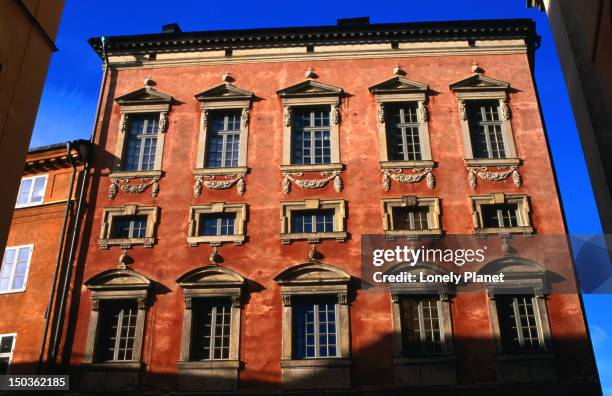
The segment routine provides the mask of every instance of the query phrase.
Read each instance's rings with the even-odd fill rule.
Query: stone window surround
[[[291,383],[292,373],[303,371],[308,372],[322,370],[332,376],[334,384],[327,384],[328,388],[345,387],[350,386],[350,368],[351,364],[349,292],[350,275],[337,267],[316,261],[296,265],[287,269],[273,279],[280,285],[283,308],[282,313],[282,349],[280,366],[281,366],[283,386],[294,388],[312,387],[312,384],[297,385]],[[336,325],[337,357],[294,359],[293,318],[293,304],[294,297],[309,297],[323,296],[337,296],[336,310],[337,320]]]
[[[246,239],[247,204],[238,203],[213,202],[209,204],[199,205],[192,205],[190,208],[187,241],[189,245],[193,247],[206,242],[212,246],[219,246],[226,241],[238,245],[243,244]],[[235,235],[203,236],[197,236],[200,223],[200,215],[205,214],[215,214],[218,213],[235,213],[236,217],[234,229]]]
[[[283,153],[281,170],[294,172],[307,171],[335,171],[343,169],[340,156],[339,127],[341,120],[339,113],[339,109],[341,102],[340,94],[330,94],[324,95],[319,95],[311,97],[281,97],[284,111],[283,134]],[[330,145],[331,163],[327,164],[292,164],[292,146],[293,124],[291,121],[292,111],[295,107],[325,106],[330,105]],[[333,122],[335,111],[336,115],[337,122]]]
[[[184,309],[180,356],[177,365],[179,372],[184,372],[187,376],[200,374],[205,377],[221,376],[228,381],[225,385],[234,390],[238,387],[238,371],[240,367],[239,352],[243,291],[245,280],[241,275],[229,269],[215,264],[211,264],[191,271],[180,277],[177,282],[183,290],[184,302]],[[192,305],[194,299],[217,298],[228,298],[231,302],[231,329],[229,359],[194,361],[190,360],[192,329]]]
[[[435,197],[404,196],[400,198],[382,198],[381,203],[383,218],[383,229],[386,236],[394,236],[411,235],[415,236],[422,235],[442,235],[441,224],[441,214],[440,199]],[[428,230],[393,230],[394,219],[393,208],[412,207],[410,206],[428,207],[428,220],[430,227]]]
[[[20,185],[18,191],[18,195],[21,191],[21,187],[26,179],[32,181],[31,189],[29,193],[28,202],[24,204],[20,204],[16,203],[14,208],[17,209],[41,205],[45,203],[46,193],[48,182],[48,174],[44,174],[42,175],[35,175],[21,178]],[[43,176],[45,180],[44,185],[42,190],[43,192],[42,198],[40,202],[31,202],[32,195],[34,187],[34,183],[37,178],[43,178]]]
[[[119,246],[127,249],[131,248],[135,245],[142,245],[146,248],[150,248],[156,243],[155,233],[155,229],[159,216],[159,208],[152,206],[141,206],[137,204],[125,204],[118,207],[108,207],[103,209],[100,237],[98,243],[101,249],[108,249],[109,246]],[[147,215],[147,221],[146,236],[143,238],[111,238],[110,234],[112,228],[113,218],[120,216],[128,216],[131,215]]]
[[[538,265],[516,257],[501,258],[503,264],[494,271],[487,271],[487,266],[493,267],[494,262],[488,264],[478,272],[483,274],[496,273],[505,273],[505,283],[493,283],[485,285],[488,302],[489,317],[497,356],[501,360],[526,358],[534,353],[507,353],[503,351],[500,327],[495,294],[528,294],[533,295],[540,341],[540,354],[550,353],[552,344],[550,326],[546,303],[546,292],[548,288],[545,278],[546,270]]]
[[[476,196],[470,196],[474,226],[475,235],[521,233],[526,235],[530,235],[534,233],[534,229],[531,222],[531,209],[528,196],[524,194],[507,194],[503,193],[492,193],[488,195]],[[492,228],[486,228],[482,227],[482,204],[505,204],[507,203],[514,203],[518,204],[519,220],[522,225],[518,227]]]
[[[281,226],[280,239],[284,245],[296,240],[307,240],[311,243],[317,243],[323,239],[334,239],[340,242],[344,242],[348,237],[346,230],[346,200],[324,200],[316,199],[306,199],[302,201],[291,201],[281,202]],[[292,233],[292,212],[297,211],[310,210],[334,209],[334,232],[329,232],[297,233]]]
[[[84,355],[82,364],[93,369],[125,369],[138,370],[142,365],[141,360],[149,293],[151,284],[150,280],[134,271],[127,269],[106,270],[84,283],[91,293],[92,306]],[[100,322],[99,319],[100,301],[119,300],[129,299],[137,301],[136,333],[134,338],[133,357],[132,361],[110,362],[96,362],[96,347]],[[112,282],[119,278],[119,282]],[[120,278],[127,280],[122,282]]]
[[[465,159],[467,166],[518,166],[521,162],[517,155],[514,139],[510,116],[504,117],[500,114],[506,158],[476,159],[473,154],[469,124],[466,106],[466,101],[490,100],[498,100],[500,103],[500,108],[507,106],[508,96],[507,92],[503,89],[487,91],[478,91],[476,87],[472,90],[455,92],[459,108],[459,118],[465,154]]]
[[[389,286],[391,300],[393,335],[393,357],[394,375],[396,383],[402,385],[415,385],[412,379],[416,372],[421,385],[451,385],[457,383],[456,364],[456,357],[454,353],[453,332],[450,302],[450,298],[455,292],[451,285],[447,283],[414,283],[408,284],[398,283]],[[418,296],[426,295],[439,297],[437,306],[441,318],[440,323],[442,346],[442,352],[437,354],[419,354],[408,356],[404,353],[401,314],[401,297],[414,295]],[[407,263],[400,263],[388,269],[385,273],[391,274],[403,272],[407,272],[416,274],[420,273],[436,275],[444,275],[449,273],[444,269],[431,263],[418,263],[414,265]]]
[[[421,92],[407,93],[379,93],[375,94],[377,110],[377,123],[378,127],[381,168],[430,168],[434,166],[434,162],[432,159],[426,104],[428,100],[426,91]],[[389,160],[388,155],[387,105],[405,103],[407,102],[417,102],[418,106],[419,128],[419,136],[422,159],[413,161],[401,161]]]
[[[171,108],[171,102],[166,103],[146,104],[133,104],[126,103],[120,104],[120,109],[121,117],[120,121],[113,165],[112,170],[109,176],[117,178],[156,177],[162,176],[162,162],[164,146],[164,139],[168,123],[167,118]],[[124,148],[129,128],[129,119],[131,115],[148,114],[159,113],[160,120],[159,121],[155,158],[154,169],[146,171],[126,171],[122,170],[122,163],[124,156]]]
[[[209,100],[200,99],[200,107],[201,113],[198,144],[197,150],[196,165],[197,174],[215,175],[238,174],[245,175],[247,172],[247,158],[249,127],[249,115],[252,99],[240,98],[229,98],[225,99]],[[210,111],[223,110],[234,110],[237,109],[241,110],[240,135],[238,167],[206,168],[205,165],[207,146],[208,116]]]

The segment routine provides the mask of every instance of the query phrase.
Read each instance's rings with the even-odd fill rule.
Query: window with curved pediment
[[[319,388],[350,388],[350,326],[348,293],[351,276],[342,269],[315,261],[294,266],[284,271],[275,278],[281,290],[283,304],[282,331],[282,352],[281,369],[283,386],[292,389]],[[318,379],[314,382],[308,379],[314,376]]]
[[[184,301],[183,325],[180,358],[178,364],[180,390],[198,390],[202,389],[219,390],[236,390],[238,382],[241,308],[242,297],[245,280],[241,275],[227,268],[217,265],[209,265],[190,271],[177,279],[178,285],[183,289]]]
[[[551,332],[547,311],[546,296],[548,289],[547,270],[535,262],[519,257],[509,256],[490,262],[480,270],[478,274],[487,275],[504,274],[504,282],[486,284],[490,320],[496,352],[496,363],[501,381],[525,381],[553,379],[558,376],[554,362],[554,356],[551,352]]]
[[[130,269],[113,269],[101,273],[88,280],[85,285],[91,293],[92,307],[85,353],[83,363],[88,364],[111,364],[123,367],[136,369],[140,367],[141,356],[148,297],[151,289],[151,281],[144,276]]]

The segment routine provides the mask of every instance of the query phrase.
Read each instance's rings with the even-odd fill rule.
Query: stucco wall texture
[[[287,268],[307,261],[309,246],[306,240],[283,246],[280,241],[280,202],[307,198],[344,199],[348,202],[347,229],[350,236],[346,243],[324,240],[318,247],[324,262],[338,267],[360,279],[360,235],[382,233],[381,198],[411,195],[440,197],[443,229],[448,234],[474,234],[470,195],[483,195],[493,192],[520,193],[530,196],[533,223],[538,234],[565,234],[565,229],[538,103],[527,54],[467,56],[461,55],[398,57],[394,58],[247,63],[113,70],[106,86],[93,154],[94,174],[89,205],[94,215],[86,222],[91,238],[86,243],[83,280],[115,267],[121,251],[117,247],[102,251],[97,245],[103,208],[129,203],[160,206],[160,217],[156,232],[157,242],[153,248],[134,247],[128,253],[134,260],[130,267],[158,283],[154,300],[148,310],[142,358],[149,374],[144,382],[163,389],[174,386],[162,374],[174,374],[179,356],[184,298],[175,280],[190,270],[207,264],[211,249],[207,244],[189,248],[186,241],[190,205],[214,202],[248,203],[247,240],[243,246],[223,245],[219,251],[224,265],[249,279],[248,298],[243,307],[239,357],[245,366],[240,372],[240,388],[279,387],[280,378],[282,296],[273,278]],[[321,82],[343,88],[346,94],[341,104],[340,151],[344,189],[338,194],[330,183],[326,188],[307,190],[294,186],[288,196],[282,192],[281,181],[283,110],[275,91],[303,81],[307,68],[313,68]],[[469,76],[475,60],[488,76],[511,83],[510,101],[511,120],[523,184],[516,188],[510,179],[498,182],[480,181],[475,191],[469,187],[456,100],[448,85]],[[394,65],[400,64],[408,79],[430,85],[429,129],[436,185],[431,191],[424,182],[409,184],[393,183],[389,192],[382,191],[375,99],[367,88],[392,77]],[[251,110],[247,160],[246,193],[240,197],[234,188],[215,191],[204,188],[201,197],[194,198],[193,187],[201,108],[193,95],[219,84],[225,71],[232,74],[235,85],[256,94]],[[152,198],[149,192],[130,194],[119,192],[112,202],[108,197],[109,177],[119,128],[120,108],[112,99],[142,87],[144,78],[152,76],[157,90],[173,96],[176,101],[169,112],[162,166],[163,174],[158,198]],[[352,381],[355,386],[392,384],[391,300],[388,294],[365,294],[358,290],[350,305],[352,365]],[[492,334],[485,293],[473,293],[454,296],[451,304],[459,384],[495,382],[496,378]],[[575,294],[551,295],[547,301],[553,342],[562,378],[595,376],[579,299]],[[82,287],[71,364],[78,364],[84,351],[91,306],[88,289]]]

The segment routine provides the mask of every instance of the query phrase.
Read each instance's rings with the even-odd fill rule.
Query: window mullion
[[[320,337],[319,326],[319,308],[318,304],[314,304],[313,310],[314,316],[313,321],[314,327],[313,331],[315,351],[314,357],[319,358],[317,357],[320,357],[319,347],[320,349],[319,335]]]
[[[425,337],[424,318],[423,305],[423,301],[418,301],[417,305],[418,321],[419,329],[420,347],[423,352],[425,349],[425,342],[426,338]]]
[[[211,316],[210,325],[210,329],[209,352],[209,359],[214,359],[215,335],[216,337],[216,321],[217,307],[213,305],[210,312]]]
[[[523,347],[525,346],[524,340],[522,332],[522,327],[521,323],[520,318],[519,299],[516,297],[512,299],[512,304],[515,318],[515,322],[517,337],[520,346]]]
[[[119,352],[120,338],[123,321],[123,309],[118,310],[117,319],[117,326],[115,334],[115,340],[113,348],[113,360],[117,361],[118,359],[119,361]]]

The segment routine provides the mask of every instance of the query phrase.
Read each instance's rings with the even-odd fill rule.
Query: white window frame
[[[28,202],[24,204],[15,204],[15,208],[21,208],[42,205],[45,201],[46,189],[48,181],[48,174],[39,175],[22,178],[19,189],[17,198],[17,200],[21,192],[21,188],[25,180],[32,180],[31,189],[28,195]],[[41,202],[31,202],[34,184],[36,178],[44,178],[43,194]]]
[[[24,292],[26,289],[33,252],[33,244],[26,244],[28,245],[7,246],[2,256],[2,260],[0,266],[0,272],[4,262],[4,257],[7,250],[12,249],[17,249],[16,257],[18,258],[19,250],[23,248],[30,248],[30,253],[26,269],[24,276],[24,280],[23,287],[19,289],[9,289],[4,291],[0,291],[0,295],[5,294]],[[13,270],[10,276],[9,281],[9,288],[14,280],[16,265],[14,265]]]
[[[8,364],[7,375],[10,370],[10,364],[11,366],[14,350],[16,343],[17,333],[6,333],[4,334],[0,334],[0,341],[5,337],[13,337],[13,343],[12,341],[11,351],[8,353],[0,353],[0,357],[8,357],[9,359]]]

